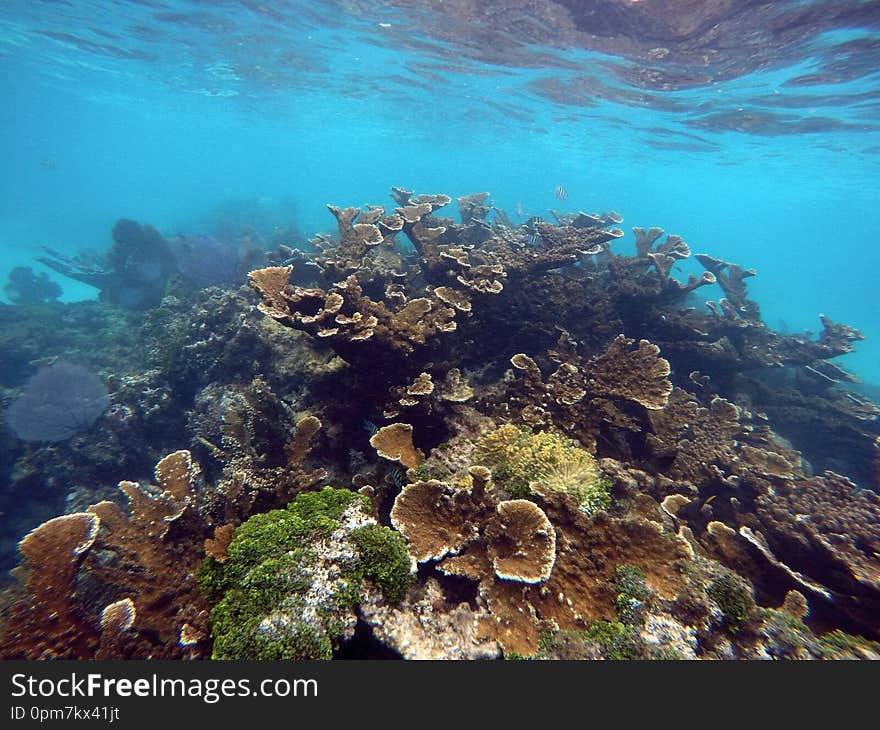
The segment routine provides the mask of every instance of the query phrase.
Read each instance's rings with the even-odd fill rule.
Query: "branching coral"
[[[392,363],[408,355],[434,337],[456,329],[455,309],[448,307],[434,294],[409,300],[397,311],[390,310],[384,303],[375,301],[366,296],[355,277],[350,276],[327,291],[320,289],[306,289],[286,283],[293,267],[271,267],[250,272],[249,281],[262,297],[261,311],[287,326],[305,331],[326,342],[348,363],[375,366],[381,363]]]
[[[568,333],[563,331],[556,349],[547,354],[558,363],[557,369],[545,379],[536,361],[521,352],[513,356],[511,363],[521,376],[509,386],[506,399],[509,405],[519,410],[519,416],[524,423],[534,426],[552,425],[576,437],[584,443],[591,443],[595,438],[601,424],[606,423],[615,428],[637,431],[641,428],[639,423],[614,403],[634,403],[650,411],[663,408],[673,387],[668,379],[670,369],[668,361],[659,357],[659,348],[643,339],[633,351],[634,341],[621,335],[615,338],[602,353],[588,360],[582,359],[568,343]]]
[[[794,570],[802,572],[834,596],[834,603],[844,610],[855,620],[876,632],[876,612],[880,607],[880,500],[873,491],[858,488],[845,478],[830,471],[820,476],[804,477],[788,482],[776,483],[772,491],[757,498],[756,512],[762,534],[775,555]]]
[[[633,341],[620,334],[610,344],[604,353],[592,359],[587,366],[587,389],[600,395],[623,398],[638,403],[649,410],[656,410],[665,407],[673,387],[667,378],[670,373],[669,362],[658,356],[660,351],[657,346],[645,340],[641,340],[635,350],[630,350]]]
[[[192,631],[206,633],[207,608],[199,595],[194,576],[201,556],[204,528],[196,510],[198,468],[185,450],[164,457],[155,467],[156,486],[147,487],[134,482],[120,482],[120,488],[129,499],[130,515],[113,502],[104,501],[90,507],[88,511],[50,520],[22,541],[21,550],[32,570],[26,586],[33,597],[12,608],[16,619],[8,624],[3,655],[13,657],[56,656],[66,658],[94,658],[98,650],[107,658],[109,633],[117,635],[113,642],[126,641],[125,656],[199,656],[199,646],[185,647],[179,640],[186,625]],[[129,608],[123,597],[133,603],[129,619],[121,613]]]

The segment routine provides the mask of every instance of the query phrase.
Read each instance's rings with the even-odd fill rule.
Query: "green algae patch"
[[[638,626],[644,623],[646,608],[646,602],[651,596],[651,592],[647,585],[645,576],[642,570],[634,565],[620,565],[614,571],[615,607],[622,624]]]
[[[619,621],[605,621],[599,620],[592,623],[585,633],[585,638],[599,647],[604,657],[611,660],[627,660],[639,658],[640,650],[640,644],[637,632]]]
[[[720,609],[725,624],[732,633],[739,631],[749,620],[756,605],[749,587],[743,580],[732,574],[725,574],[711,582],[707,589],[707,595]]]
[[[285,508],[253,516],[237,528],[228,549],[228,559],[222,565],[210,558],[203,562],[198,578],[204,595],[214,606],[211,612],[214,659],[330,659],[341,642],[352,635],[357,619],[354,608],[362,599],[366,580],[375,584],[388,602],[401,601],[412,580],[410,563],[402,536],[377,524],[370,514],[368,498],[350,491],[326,487],[321,491],[301,494]]]
[[[475,445],[473,463],[491,469],[494,482],[508,492],[512,498],[528,499],[536,492],[563,492],[575,498],[583,511],[592,514],[610,506],[610,483],[601,474],[594,456],[573,440],[551,432],[534,433],[528,428],[508,424],[484,435]]]
[[[838,629],[819,637],[818,642],[820,656],[824,659],[832,659],[836,660],[845,659],[880,659],[880,644],[861,637],[849,634]]]
[[[377,525],[369,525],[355,530],[351,534],[351,539],[358,549],[360,556],[359,566],[362,576],[371,580],[379,588],[388,603],[400,603],[415,578],[410,571],[411,560],[403,540],[400,534],[386,527]]]

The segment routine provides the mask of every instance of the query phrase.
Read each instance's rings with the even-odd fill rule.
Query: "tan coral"
[[[633,227],[637,252],[637,256],[641,258],[645,258],[656,240],[664,234],[664,229],[657,227],[653,227],[647,230],[640,227]]]
[[[456,264],[461,268],[470,268],[471,266],[469,255],[465,249],[460,247],[450,247],[440,253],[440,259],[447,259]]]
[[[456,488],[435,479],[407,484],[395,500],[390,516],[392,525],[407,538],[409,551],[417,562],[440,559],[448,555],[457,553],[478,537],[478,527],[473,518],[479,513],[480,505],[474,503],[470,494],[463,488]]]
[[[612,583],[614,567],[625,564],[636,565],[644,572],[649,586],[659,595],[667,599],[676,597],[684,586],[683,568],[693,557],[693,551],[684,539],[664,532],[657,523],[639,518],[613,518],[602,512],[588,519],[557,494],[541,502],[557,533],[557,556],[549,580],[533,585],[498,579],[494,576],[481,582],[480,593],[494,617],[494,624],[484,621],[483,629],[503,646],[505,653],[515,652],[527,656],[536,653],[538,636],[544,630],[584,630],[595,620],[613,620],[616,616]]]
[[[674,478],[701,484],[709,475],[717,476],[714,470],[721,464],[729,476],[735,476],[749,465],[739,455],[740,442],[748,427],[742,421],[741,411],[736,405],[720,397],[714,397],[707,408],[702,407],[691,394],[675,388],[665,409],[651,412],[650,418],[654,433],[648,434],[648,443],[657,456],[664,459],[673,458],[668,474]],[[761,470],[766,471],[770,466],[769,462]]]
[[[527,583],[538,583],[546,580],[550,577],[556,557],[556,532],[546,515],[534,502],[522,499],[502,501],[496,506],[496,514],[486,527],[487,548],[495,573],[499,578]]]
[[[20,541],[19,546],[27,570],[23,595],[10,606],[6,607],[0,643],[0,657],[23,659],[65,659],[92,658],[99,645],[97,622],[86,616],[77,599],[77,577],[81,564],[89,557],[91,549],[99,534],[100,519],[92,513],[73,513],[49,520],[35,528]]]
[[[637,402],[649,410],[662,409],[667,403],[673,387],[667,377],[670,373],[670,363],[659,356],[659,348],[646,340],[642,339],[633,351],[632,346],[635,341],[621,334],[614,339],[605,352],[591,360],[587,367],[587,383],[590,390],[596,394],[616,396]]]
[[[435,293],[440,300],[457,310],[464,313],[470,313],[472,310],[472,304],[470,298],[464,293],[456,289],[444,286],[439,286],[434,289]]]
[[[406,390],[407,394],[414,396],[424,396],[429,395],[434,392],[435,388],[430,374],[423,372],[408,386]]]
[[[376,450],[379,456],[393,461],[397,461],[407,468],[417,468],[424,460],[424,454],[414,447],[412,438],[413,428],[410,424],[396,423],[381,428],[370,439],[370,443]]]
[[[414,191],[400,187],[392,186],[390,193],[391,196],[399,205],[404,206],[408,204],[412,196]]]
[[[394,210],[404,220],[404,227],[418,223],[424,216],[432,213],[432,207],[430,203],[425,202],[417,204],[410,204]]]
[[[492,202],[486,200],[489,196],[489,192],[480,192],[471,194],[457,198],[462,223],[465,224],[475,221],[482,221],[488,214],[492,206]]]
[[[281,284],[280,278],[259,270],[250,273],[250,284],[259,292],[264,303],[260,310],[286,326],[305,331],[326,341],[343,359],[352,364],[361,363],[373,368],[379,363],[386,364],[408,355],[432,338],[455,329],[456,310],[447,306],[434,294],[409,300],[394,312],[381,301],[374,301],[364,294],[362,286],[353,275],[333,285],[329,292],[319,289],[308,289],[286,284],[278,291],[270,288]]]
[[[376,224],[384,212],[384,208],[376,206],[364,211],[357,207],[349,207],[342,209],[329,203],[326,208],[336,217],[339,233],[339,244],[329,253],[333,256],[332,269],[341,273],[346,273],[358,267],[368,249],[382,243],[385,236]]]
[[[198,491],[196,481],[199,471],[192,459],[190,452],[181,450],[173,453],[163,458],[157,465],[155,471],[156,482],[162,491],[149,490],[137,482],[123,481],[119,483],[119,488],[128,498],[132,514],[133,523],[151,537],[160,538],[164,537],[172,523],[179,519],[196,498]]]
[[[511,364],[517,369],[524,372],[526,376],[534,380],[541,381],[541,372],[539,367],[533,359],[523,353],[517,353],[510,358]]]
[[[248,276],[249,284],[261,295],[261,301],[258,307],[263,313],[283,323],[287,323],[290,318],[287,293],[291,288],[289,281],[294,266],[285,266],[281,267],[267,267],[249,272]]]
[[[204,544],[206,556],[210,557],[220,563],[224,563],[228,558],[228,548],[231,542],[235,528],[233,524],[229,523],[216,527],[214,531],[214,537],[206,539]]]
[[[102,634],[118,634],[129,630],[133,625],[136,618],[136,610],[135,605],[131,598],[126,598],[116,601],[106,606],[101,613],[100,626]]]
[[[94,515],[80,512],[54,518],[33,529],[19,542],[19,550],[26,560],[29,571],[27,586],[39,603],[44,605],[47,611],[55,604],[66,602],[72,589],[75,575],[83,555],[94,544],[101,521]]]
[[[300,464],[309,452],[311,445],[311,440],[322,427],[321,421],[315,416],[307,415],[299,420],[296,425],[293,437],[285,446],[285,454],[289,464]]]
[[[185,622],[181,627],[179,633],[178,644],[182,647],[186,647],[193,646],[204,640],[208,636],[203,630],[195,627]]]
[[[440,400],[450,403],[464,403],[474,397],[474,390],[464,378],[459,368],[453,368],[448,371],[446,376],[439,386],[439,396]]]
[[[880,497],[870,490],[860,489],[845,477],[826,470],[824,474],[775,482],[772,490],[757,497],[755,512],[767,547],[783,561],[797,560],[796,566],[812,584],[818,583],[834,594],[837,606],[865,625],[876,623],[876,613],[880,608]]]
[[[444,207],[450,203],[452,199],[447,194],[421,194],[410,199],[409,202],[415,205],[422,205],[426,204],[430,206],[432,212]]]
[[[671,494],[664,498],[661,503],[661,507],[665,513],[672,517],[675,517],[681,508],[692,502],[690,498],[680,494]]]
[[[184,615],[191,623],[207,622],[207,609],[195,578],[201,558],[205,527],[197,513],[195,482],[198,468],[187,452],[175,452],[160,461],[156,468],[156,482],[163,486],[145,487],[133,482],[121,482],[130,495],[132,513],[130,517],[115,503],[107,501],[93,505],[87,512],[64,518],[62,524],[77,525],[67,540],[70,550],[80,549],[79,556],[69,555],[67,570],[60,564],[51,566],[54,599],[44,597],[20,619],[22,629],[29,627],[30,637],[22,636],[9,642],[9,651],[29,656],[36,652],[50,652],[69,658],[120,658],[122,635],[99,635],[100,617],[89,614],[95,609],[70,590],[61,590],[59,579],[73,581],[81,560],[87,561],[79,570],[90,577],[91,585],[100,586],[110,594],[129,596],[138,606],[137,622],[141,644],[127,644],[139,656],[174,657],[178,630]],[[53,611],[55,628],[39,628],[41,620],[38,613],[46,610]],[[44,541],[39,532],[22,546],[33,557],[35,548]],[[34,585],[33,593],[38,596],[42,592]],[[91,550],[86,549],[94,540],[96,544]],[[125,605],[117,609],[124,614]]]
[[[488,613],[479,620],[479,637],[499,642],[506,653],[534,654],[541,631],[564,629],[584,630],[592,620],[615,617],[614,593],[611,586],[615,566],[626,564],[637,565],[645,573],[648,584],[661,598],[674,598],[683,587],[682,568],[695,554],[685,539],[666,533],[659,523],[639,517],[615,518],[601,511],[590,519],[565,495],[555,493],[539,497],[539,505],[514,499],[505,508],[489,484],[490,474],[486,468],[469,473],[470,486],[431,481],[405,487],[392,509],[392,524],[409,538],[410,553],[420,562],[436,560],[439,573],[469,578],[479,583],[478,602]]]

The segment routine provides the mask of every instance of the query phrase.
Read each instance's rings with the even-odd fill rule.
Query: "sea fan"
[[[180,236],[172,245],[180,273],[190,282],[201,289],[210,286],[230,286],[239,281],[240,266],[237,249],[211,236],[198,235],[200,236]]]
[[[41,368],[27,383],[18,398],[11,403],[5,415],[8,424],[20,439],[27,441],[60,442],[67,439],[76,433],[91,427],[109,405],[110,397],[106,386],[99,377],[82,366],[60,360],[49,366]]]

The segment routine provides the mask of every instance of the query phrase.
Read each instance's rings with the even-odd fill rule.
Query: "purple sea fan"
[[[12,402],[5,413],[6,421],[20,439],[27,441],[60,442],[93,425],[109,405],[110,396],[102,379],[82,366],[63,361],[59,361],[51,365],[41,368],[27,383],[18,398]]]
[[[180,273],[185,278],[200,289],[210,286],[226,286],[235,284],[240,277],[240,265],[237,249],[211,236],[200,235],[198,236],[181,236],[172,242],[172,246]]]

